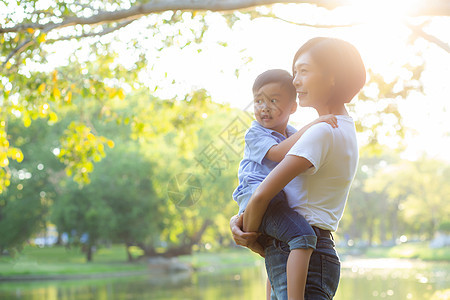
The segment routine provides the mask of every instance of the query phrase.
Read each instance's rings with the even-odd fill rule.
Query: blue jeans
[[[314,231],[305,218],[290,207],[287,201],[285,193],[282,191],[272,199],[267,208],[260,225],[259,230],[263,234],[258,241],[264,246],[266,245],[267,235],[289,245],[289,250],[298,249],[306,249],[310,248],[315,249],[317,240],[317,237]]]
[[[340,275],[340,262],[335,249],[333,240],[329,238],[318,237],[316,248],[311,256],[308,271],[305,293],[305,299],[314,300],[333,299],[338,286]],[[265,258],[266,268],[272,287],[271,300],[275,299],[282,300],[287,299],[287,286],[286,267],[289,254],[289,245],[274,239],[273,243],[265,248]]]

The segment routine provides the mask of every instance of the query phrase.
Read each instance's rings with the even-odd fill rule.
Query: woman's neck
[[[349,115],[346,108],[344,104],[341,104],[341,105],[330,107],[332,106],[326,106],[318,108],[316,108],[317,112],[318,112],[319,116],[330,114],[339,115]]]

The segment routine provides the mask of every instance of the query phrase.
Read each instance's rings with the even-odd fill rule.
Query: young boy
[[[239,183],[233,194],[233,198],[239,205],[239,214],[243,213],[251,196],[258,186],[270,172],[284,157],[290,149],[307,129],[318,122],[326,122],[337,128],[336,116],[330,115],[320,117],[297,132],[292,126],[288,125],[289,116],[297,110],[296,91],[292,83],[292,77],[286,70],[274,69],[262,73],[256,79],[253,86],[255,120],[246,132],[244,156],[240,164],[238,173]],[[287,267],[288,282],[298,282],[297,286],[288,285],[288,294],[295,299],[303,299],[307,273],[310,255],[315,247],[317,239],[314,231],[304,218],[290,207],[288,201],[295,198],[298,191],[295,187],[298,178],[294,178],[270,203],[263,218],[259,230],[262,234],[289,244],[291,252],[290,251]],[[248,247],[264,257],[264,245],[260,244],[272,239],[261,239]]]

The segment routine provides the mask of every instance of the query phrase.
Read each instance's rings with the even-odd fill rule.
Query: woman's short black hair
[[[335,80],[335,84],[332,101],[337,101],[346,103],[350,102],[353,98],[361,89],[364,85],[366,80],[366,72],[365,67],[359,52],[353,45],[346,41],[337,38],[317,37],[309,40],[302,46],[298,50],[294,57],[293,64],[293,68],[300,55],[309,52],[312,58],[321,68],[324,73],[333,76]]]
[[[293,101],[297,100],[296,99],[296,90],[293,84],[293,77],[288,71],[280,69],[270,69],[260,74],[255,80],[252,90],[254,94],[262,87],[270,83],[278,83],[283,87],[281,88],[286,88]]]

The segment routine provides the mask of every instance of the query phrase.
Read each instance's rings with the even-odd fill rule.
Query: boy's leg
[[[271,298],[271,292],[272,288],[271,285],[269,278],[267,278],[266,285],[266,300],[270,300]]]
[[[312,228],[302,216],[290,208],[283,192],[275,197],[270,203],[264,216],[260,229],[260,231],[279,240],[288,244],[291,251],[287,263],[287,282],[289,299],[303,299],[309,262],[311,254],[316,244],[317,238]]]
[[[287,263],[287,273],[288,299],[304,299],[304,296],[310,258],[314,249],[310,248],[308,249],[294,249],[290,252]]]
[[[296,249],[310,249],[308,248],[316,249],[317,237],[314,231],[305,218],[290,207],[283,191],[282,191],[273,198],[269,204],[267,209],[263,217],[259,230],[262,233],[288,244],[291,250]]]

